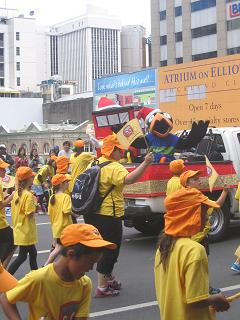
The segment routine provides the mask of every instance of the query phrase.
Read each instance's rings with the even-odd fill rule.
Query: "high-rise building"
[[[64,81],[76,81],[76,88],[78,93],[92,91],[92,80],[102,76],[116,73],[121,71],[120,33],[121,25],[119,18],[108,15],[106,10],[87,5],[87,14],[52,26],[50,30],[51,56],[51,75],[59,74]]]
[[[146,42],[145,33],[146,31],[144,27],[140,25],[127,25],[122,27],[121,32],[121,66],[122,64],[121,71],[124,72],[132,72],[141,70],[142,68],[146,68]]]
[[[0,87],[10,88],[20,91],[28,91],[39,92],[41,88],[37,85],[44,79],[49,78],[50,74],[50,44],[46,35],[47,29],[44,27],[37,27],[34,18],[30,16],[25,18],[22,14],[17,16],[13,15],[10,17],[7,15],[8,9],[0,11]]]
[[[151,0],[152,52],[152,62],[155,67],[199,60],[236,53],[240,53],[240,1],[232,0]]]

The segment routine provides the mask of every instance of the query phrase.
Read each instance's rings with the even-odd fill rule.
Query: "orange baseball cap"
[[[84,147],[84,143],[85,144],[83,140],[79,139],[79,140],[74,141],[73,144],[76,148],[80,148]]]
[[[57,174],[53,176],[51,180],[52,185],[56,185],[55,186],[60,184],[66,181],[70,181],[72,179],[69,177],[70,175],[61,174]]]
[[[220,207],[216,202],[211,200],[206,196],[202,192],[195,188],[181,188],[181,189],[170,195],[165,198],[164,204],[167,212],[164,216],[165,222],[165,233],[174,237],[187,237],[192,236],[199,232],[201,227],[201,205],[204,204],[209,207],[216,208]]]
[[[125,150],[126,148],[120,144],[115,133],[104,138],[103,143],[103,145],[101,149],[101,153],[103,156],[107,156],[109,158],[115,147],[119,148],[120,149]]]
[[[180,175],[180,182],[182,186],[186,187],[187,180],[192,177],[199,174],[200,173],[199,169],[198,171],[188,170],[184,172]]]
[[[97,228],[89,224],[72,224],[63,229],[60,238],[60,240],[63,246],[68,246],[73,245],[79,243],[88,247],[95,248],[101,248],[105,247],[109,249],[116,249],[117,245],[113,243],[103,240],[103,239]]]
[[[0,167],[1,169],[5,169],[9,167],[9,164],[4,161],[1,159],[0,160]]]
[[[12,276],[9,272],[5,270],[1,263],[0,264],[0,292],[2,293],[8,291],[12,289],[16,286],[18,282],[16,278]]]
[[[177,159],[179,160],[174,160],[170,162],[169,167],[170,172],[174,174],[179,174],[183,172],[185,167],[184,165],[184,161],[181,159]]]
[[[68,170],[69,163],[69,159],[65,156],[61,156],[57,157],[55,161],[56,163],[57,168],[56,173],[59,174],[66,174]]]
[[[33,172],[31,168],[26,166],[21,166],[23,167],[19,167],[16,172],[16,176],[20,182],[21,181],[22,181],[27,179],[31,177],[33,177],[37,174]]]

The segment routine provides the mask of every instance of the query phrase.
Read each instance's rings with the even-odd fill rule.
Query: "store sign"
[[[237,18],[240,17],[240,1],[239,1],[237,2],[236,2],[228,4],[228,10],[227,8],[228,14],[228,18],[231,19]]]

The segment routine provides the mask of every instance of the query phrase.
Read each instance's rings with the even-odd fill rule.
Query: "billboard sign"
[[[228,20],[240,17],[240,1],[235,1],[237,2],[231,2],[227,4],[227,18]]]
[[[158,75],[159,106],[161,110],[169,113],[173,116],[175,130],[182,129],[189,129],[194,121],[203,120],[210,120],[210,126],[217,127],[240,126],[239,106],[240,102],[240,87],[239,83],[240,71],[240,55],[233,55],[222,57],[166,67],[159,68]]]
[[[120,74],[101,78],[94,80],[94,110],[98,110],[98,102],[102,97],[106,97],[114,101],[115,105],[125,106],[126,105],[148,105],[152,107],[156,107],[156,69],[144,69],[146,70],[130,73]]]

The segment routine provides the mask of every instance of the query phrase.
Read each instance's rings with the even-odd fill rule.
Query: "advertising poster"
[[[192,122],[200,120],[210,120],[210,127],[219,127],[240,126],[240,115],[239,111],[240,103],[240,55],[232,55],[228,56],[205,60],[189,63],[164,67],[158,69],[158,97],[159,107],[162,111],[170,113],[173,118],[175,131],[182,129],[187,129],[191,128]]]
[[[101,78],[94,80],[94,110],[98,110],[98,104],[101,98],[105,97],[114,101],[115,105],[124,106],[138,105],[147,106],[151,107],[156,108],[156,69],[149,68],[142,71],[111,76]]]

